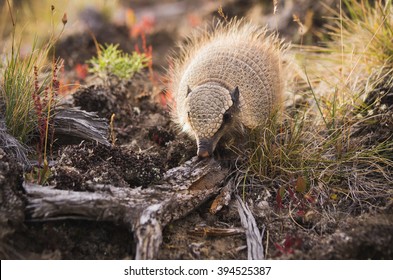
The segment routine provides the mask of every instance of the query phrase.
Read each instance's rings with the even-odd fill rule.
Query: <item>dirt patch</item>
[[[18,258],[19,252],[12,247],[13,233],[23,228],[25,203],[23,196],[22,179],[23,170],[21,165],[17,164],[15,160],[8,156],[0,147],[0,229],[0,255],[1,259]]]
[[[120,147],[106,147],[101,145],[89,144],[84,144],[77,146],[67,147],[62,151],[60,161],[59,159],[58,164],[54,169],[54,174],[50,179],[58,188],[84,191],[88,189],[88,183],[109,184],[121,187],[135,187],[140,186],[145,187],[156,182],[161,178],[164,169],[162,160],[158,154],[141,152],[137,153]]]
[[[195,231],[196,228],[241,228],[240,219],[233,202],[229,207],[226,207],[216,215],[212,215],[209,211],[211,200],[205,204],[197,211],[190,213],[187,217],[174,222],[164,229],[164,235],[162,247],[159,256],[160,259],[247,259],[246,239],[244,234],[236,234],[232,236],[213,236]]]
[[[16,233],[13,237],[13,247],[19,251],[24,250],[23,258],[32,259],[129,259],[133,258],[133,238],[129,231],[125,228],[117,226],[111,223],[86,221],[55,221],[43,223],[36,222],[26,224],[25,230]]]
[[[369,215],[368,214],[357,217],[350,217],[339,222],[339,228],[331,235],[315,242],[314,246],[306,256],[309,259],[388,259],[392,259],[393,255],[393,214]]]

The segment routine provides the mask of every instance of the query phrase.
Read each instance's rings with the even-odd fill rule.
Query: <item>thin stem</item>
[[[15,27],[15,23],[12,12],[11,7],[9,0],[7,0],[7,2],[8,6],[11,19],[13,26],[14,27]]]
[[[13,17],[11,6],[9,0],[7,0],[8,8],[9,8],[9,12],[11,19],[13,27],[12,36],[12,47],[11,45],[12,56],[13,58],[14,52],[15,36],[15,32],[16,24]]]

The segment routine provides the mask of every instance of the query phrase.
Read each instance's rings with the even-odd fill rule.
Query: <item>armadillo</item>
[[[268,34],[266,28],[241,20],[235,19],[227,23],[220,22],[210,29],[206,28],[195,32],[186,40],[180,46],[178,54],[174,59],[173,68],[171,73],[173,101],[172,112],[172,117],[182,130],[196,140],[198,149],[197,155],[202,158],[211,156],[217,144],[222,137],[238,128],[254,129],[264,124],[274,111],[280,107],[283,85],[280,56],[283,49],[283,44],[276,34]]]

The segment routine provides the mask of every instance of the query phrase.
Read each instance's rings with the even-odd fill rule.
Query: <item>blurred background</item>
[[[276,30],[288,41],[304,44],[312,44],[321,36],[320,29],[323,25],[325,20],[331,13],[331,9],[336,7],[338,0],[326,0],[322,1],[304,0],[203,0],[196,1],[186,0],[165,0],[161,1],[149,0],[117,0],[113,1],[101,0],[0,0],[0,52],[4,54],[10,49],[13,26],[12,22],[16,22],[15,31],[15,38],[20,41],[21,52],[29,52],[33,41],[36,37],[38,42],[43,41],[52,36],[60,35],[57,50],[57,55],[65,59],[65,66],[69,69],[84,62],[96,53],[95,41],[101,44],[108,43],[119,44],[121,49],[128,52],[133,51],[138,44],[140,48],[144,44],[152,47],[154,67],[156,71],[161,71],[166,65],[166,57],[169,50],[173,48],[178,40],[189,33],[192,29],[209,22],[214,18],[246,17],[259,24],[265,24],[272,30]],[[13,20],[10,14],[8,4],[11,8]],[[64,27],[62,20],[68,21]]]

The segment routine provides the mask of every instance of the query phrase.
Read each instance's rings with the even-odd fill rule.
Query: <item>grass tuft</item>
[[[6,57],[4,65],[0,69],[3,75],[0,81],[0,102],[3,106],[2,118],[4,117],[7,132],[25,145],[31,145],[37,143],[37,156],[39,168],[44,168],[38,177],[38,182],[42,183],[44,175],[48,170],[48,151],[53,133],[49,132],[53,127],[54,109],[59,100],[58,95],[60,85],[58,74],[62,65],[62,60],[55,58],[54,47],[65,28],[66,21],[63,21],[63,30],[58,34],[54,33],[53,23],[51,37],[43,44],[39,46],[37,38],[33,43],[31,51],[22,55],[21,48],[22,42],[15,43],[15,28],[16,26],[10,4],[9,6],[9,12],[13,28],[11,49],[10,54]],[[52,17],[54,12],[54,6],[51,7]],[[52,60],[48,60],[49,55],[53,56]]]
[[[49,49],[43,50],[36,50],[36,43],[35,43],[30,54],[24,58],[21,57],[19,48],[13,51],[8,58],[5,66],[3,75],[1,96],[5,105],[5,117],[6,125],[10,134],[11,134],[23,143],[27,143],[31,134],[37,127],[37,120],[34,108],[33,94],[35,85],[34,76],[34,68],[36,67],[42,69],[49,51]]]

